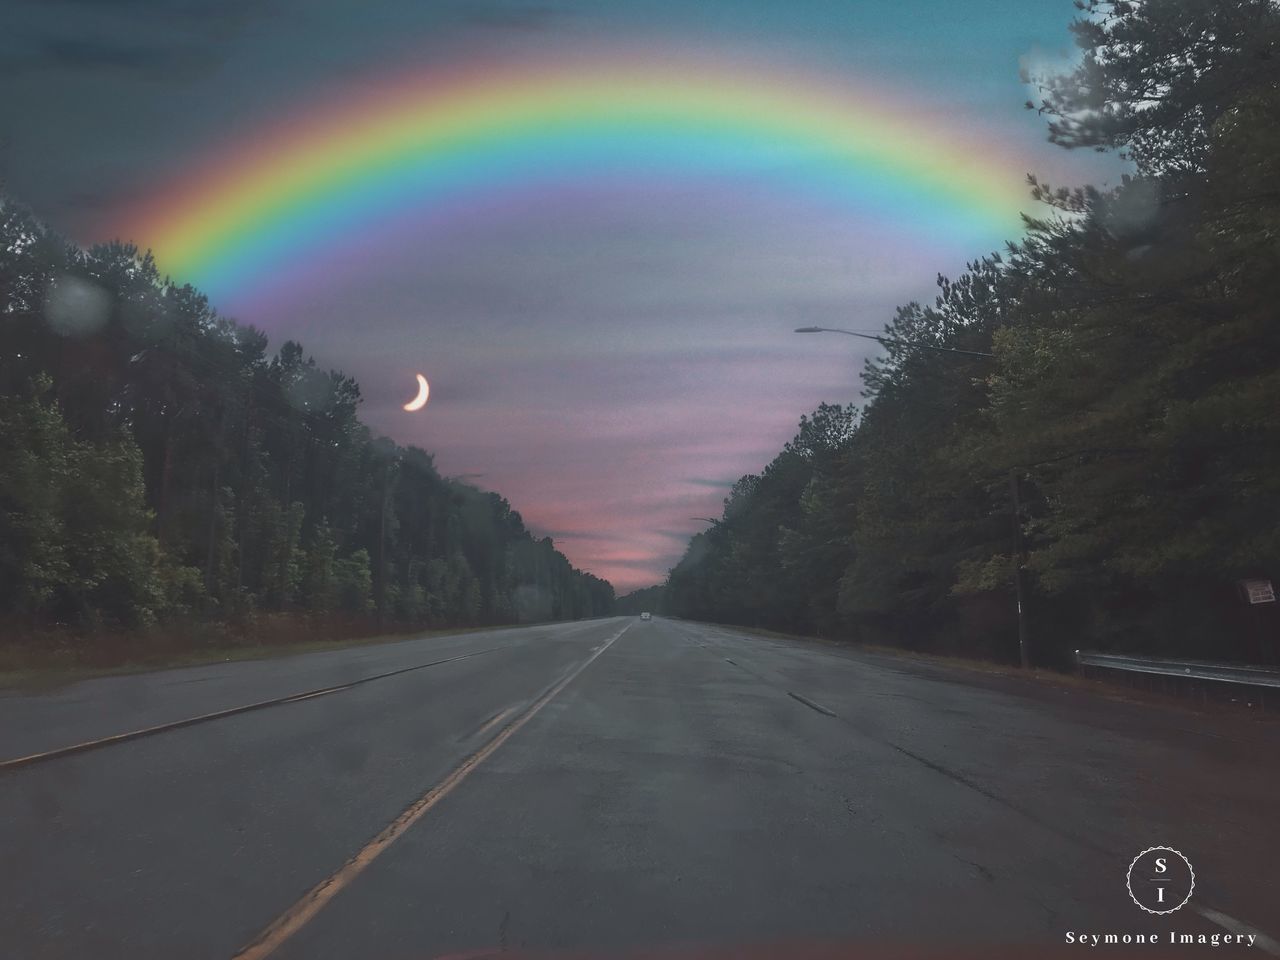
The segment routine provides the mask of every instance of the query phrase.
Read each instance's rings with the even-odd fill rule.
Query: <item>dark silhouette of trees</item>
[[[818,469],[795,463],[787,449],[759,478],[743,478],[727,500],[722,521],[695,537],[666,584],[667,606],[674,615],[855,636],[861,640],[1017,660],[1014,569],[1022,569],[1035,662],[1062,665],[1076,646],[1097,646],[1218,658],[1274,659],[1280,626],[1275,608],[1250,611],[1237,593],[1239,579],[1280,577],[1280,337],[1275,310],[1280,294],[1280,7],[1269,0],[1086,1],[1074,30],[1083,58],[1074,72],[1039,79],[1052,139],[1066,146],[1124,150],[1136,171],[1114,190],[1056,188],[1030,180],[1047,210],[1005,253],[978,261],[957,281],[941,278],[934,306],[903,306],[885,330],[896,341],[864,370],[867,404]],[[946,357],[909,345],[912,341],[994,353],[994,360]],[[1012,489],[1017,488],[1022,555],[1014,556]]]
[[[598,616],[610,612],[614,593],[608,583],[574,568],[548,539],[536,540],[504,498],[440,476],[429,453],[373,436],[358,418],[360,386],[339,372],[322,369],[293,341],[271,356],[264,334],[221,317],[198,291],[163,279],[150,256],[129,245],[109,244],[82,251],[66,243],[12,202],[0,209],[0,614],[11,626],[136,627],[177,617],[241,624],[275,613],[385,626],[486,624]]]
[[[666,612],[664,596],[665,588],[662,584],[639,589],[617,598],[614,612],[620,614],[637,615],[644,612],[648,612],[658,615]]]

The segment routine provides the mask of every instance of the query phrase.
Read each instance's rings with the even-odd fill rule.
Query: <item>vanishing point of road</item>
[[[1274,949],[1277,840],[1280,836],[1280,738],[1273,720],[1107,697],[1085,685],[1049,684],[680,621],[613,619],[497,630],[84,681],[48,693],[0,692],[0,953],[9,958],[239,958],[400,960],[535,953],[540,956],[862,956],[884,945],[1033,951],[1060,950],[1067,933],[1258,933],[1254,956]],[[1126,895],[1125,872],[1137,853],[1157,844],[1178,848],[1195,864],[1196,888],[1187,908],[1167,916],[1146,915]]]

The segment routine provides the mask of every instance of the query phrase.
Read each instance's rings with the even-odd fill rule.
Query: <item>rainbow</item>
[[[323,250],[400,218],[492,200],[495,196],[596,182],[686,179],[749,183],[849,209],[852,215],[950,241],[996,244],[1018,233],[1026,194],[1017,162],[953,121],[949,127],[878,95],[862,95],[833,79],[754,67],[617,57],[602,62],[438,70],[395,77],[361,96],[344,96],[308,113],[286,117],[191,171],[143,204],[112,220],[113,230],[153,249],[163,270],[214,295],[240,299],[274,278],[303,270]]]

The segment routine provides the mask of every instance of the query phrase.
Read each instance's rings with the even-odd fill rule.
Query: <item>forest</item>
[[[614,597],[610,583],[574,568],[549,538],[536,538],[504,498],[439,474],[430,453],[376,436],[359,420],[360,388],[351,377],[318,366],[297,342],[285,342],[272,354],[264,333],[220,316],[199,291],[161,277],[151,256],[121,242],[79,250],[8,199],[0,207],[0,519],[0,640],[86,643],[168,625],[170,636],[200,636],[191,625],[218,624],[217,638],[277,638],[586,618],[611,613]]]
[[[1280,577],[1280,35],[1280,8],[1269,0],[1085,1],[1073,26],[1078,65],[1060,74],[1023,77],[1040,95],[1026,105],[1047,119],[1049,139],[1067,149],[1119,151],[1131,171],[1114,190],[1028,182],[1039,210],[1021,239],[973,262],[959,278],[940,278],[934,303],[902,305],[884,329],[883,353],[865,364],[861,405],[824,406],[801,420],[798,434],[761,473],[737,481],[717,522],[694,538],[666,581],[660,608],[677,616],[1017,662],[1020,606],[1030,662],[1065,667],[1077,647],[1275,663],[1280,625],[1275,603],[1250,606],[1240,582]]]

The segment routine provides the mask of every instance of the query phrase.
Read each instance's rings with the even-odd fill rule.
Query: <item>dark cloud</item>
[[[92,217],[104,211],[116,210],[133,202],[141,202],[149,196],[149,191],[141,187],[130,190],[119,188],[108,188],[104,186],[71,191],[66,195],[65,209],[76,214],[82,214],[87,217]]]
[[[515,32],[538,32],[550,29],[561,24],[567,15],[561,8],[540,4],[515,4],[478,2],[456,7],[456,23],[487,29]]]
[[[734,480],[724,480],[705,478],[685,478],[681,482],[690,485],[706,488],[727,490],[731,488],[736,481]]]
[[[271,3],[246,0],[195,0],[175,3],[164,0],[36,0],[29,0],[12,20],[11,30],[0,47],[3,74],[13,76],[35,71],[118,73],[178,80],[204,73],[224,62],[229,52],[229,46],[249,20],[269,14]]]
[[[553,530],[545,533],[556,541],[567,540],[597,542],[611,542],[617,538],[612,534],[605,532],[593,532],[562,530]]]
[[[655,536],[669,539],[677,541],[682,544],[686,542],[697,529],[660,529],[652,531]]]
[[[108,10],[114,12],[124,9],[143,9],[165,11],[188,6],[187,4],[169,2],[169,0],[27,0],[28,4],[45,6],[58,5],[70,7],[80,7],[91,9]]]
[[[116,16],[143,13],[151,23],[158,19],[169,22],[186,21],[219,21],[223,22],[240,21],[255,11],[261,11],[269,5],[269,0],[179,0],[87,0],[27,0],[27,5],[44,9],[59,7],[106,13]]]
[[[642,558],[611,558],[606,561],[609,566],[641,571],[648,573],[665,569],[661,560],[650,557]]]
[[[36,61],[42,65],[60,69],[87,69],[110,68],[143,72],[168,72],[174,68],[189,69],[193,64],[218,59],[212,56],[212,50],[207,47],[202,48],[120,44],[80,38],[52,38],[45,40]]]

